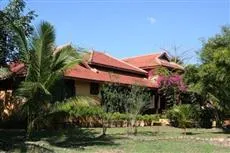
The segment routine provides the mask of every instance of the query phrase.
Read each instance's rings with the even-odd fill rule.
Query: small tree
[[[176,127],[183,128],[184,130],[184,132],[182,133],[186,134],[186,128],[193,127],[197,125],[195,124],[199,121],[200,115],[200,107],[197,105],[185,104],[181,104],[183,105],[176,105],[172,107],[172,108],[167,111],[167,116],[170,120],[171,124]]]
[[[150,101],[150,95],[147,89],[144,87],[136,85],[132,85],[130,89],[128,96],[127,94],[127,98],[126,105],[127,111],[130,115],[131,127],[131,131],[135,134],[137,134],[136,119],[138,114],[139,114],[146,108],[148,108],[148,105]]]
[[[122,86],[119,84],[114,84],[110,83],[108,84],[104,84],[101,91],[102,95],[102,105],[104,109],[104,110],[107,114],[106,119],[108,124],[113,114],[113,113],[118,112],[126,113],[130,114],[129,119],[130,119],[131,129],[134,129],[134,134],[138,133],[137,132],[136,124],[135,124],[137,116],[141,111],[147,107],[150,97],[148,90],[144,87],[139,86],[135,85],[124,87],[126,86]],[[104,121],[103,124],[103,133],[101,134],[106,135],[107,126]]]

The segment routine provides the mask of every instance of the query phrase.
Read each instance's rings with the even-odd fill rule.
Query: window
[[[97,83],[90,83],[90,94],[94,95],[98,95],[99,93],[99,84]]]

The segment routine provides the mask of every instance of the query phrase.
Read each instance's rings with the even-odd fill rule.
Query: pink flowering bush
[[[172,86],[176,87],[182,92],[186,92],[187,90],[187,88],[183,81],[182,77],[179,75],[171,75],[169,76],[159,76],[157,80],[157,84],[161,87],[172,87]]]
[[[181,103],[180,94],[187,91],[187,88],[183,81],[182,77],[181,76],[176,74],[171,74],[173,75],[160,75],[157,80],[157,84],[160,86],[159,91],[164,97],[167,103],[168,108],[169,107],[175,105],[173,104],[177,104]]]

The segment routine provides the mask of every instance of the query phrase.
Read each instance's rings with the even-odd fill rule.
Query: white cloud
[[[148,17],[147,19],[150,23],[151,24],[152,24],[156,23],[156,19],[153,17]]]

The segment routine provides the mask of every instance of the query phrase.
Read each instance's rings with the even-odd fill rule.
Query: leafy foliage
[[[183,78],[186,84],[188,84],[188,90],[196,93],[200,93],[202,92],[200,84],[201,86],[201,83],[199,82],[201,79],[201,78],[198,73],[199,73],[199,65],[190,65],[192,64],[188,65],[185,67],[185,71],[184,76]]]
[[[122,87],[117,84],[113,84],[107,83],[109,84],[104,84],[101,89],[102,101],[102,107],[105,112],[108,113],[106,117],[103,121],[103,129],[102,134],[105,135],[106,135],[106,133],[108,125],[106,125],[106,122],[110,122],[110,121],[112,117],[113,113],[118,112],[125,112],[126,110],[125,100],[128,92],[127,88]]]
[[[30,11],[25,13],[26,4],[25,4],[24,0],[11,0],[6,7],[1,10],[0,11],[0,33],[1,37],[0,38],[0,65],[6,65],[7,63],[18,59],[21,53],[20,52],[21,49],[18,48],[20,48],[22,44],[17,40],[17,33],[12,26],[13,25],[18,28],[23,29],[22,30],[26,37],[30,37],[33,32],[33,28],[31,24],[31,22],[35,19],[36,15],[34,11]]]
[[[47,22],[42,22],[38,29],[38,33],[33,36],[32,39],[25,42],[26,35],[23,35],[22,29],[15,29],[20,32],[18,38],[22,44],[24,41],[26,44],[23,44],[24,48],[21,48],[25,54],[22,55],[29,56],[24,58],[28,61],[26,61],[27,71],[27,75],[24,82],[22,82],[16,92],[17,96],[25,98],[27,102],[24,105],[24,109],[28,114],[29,123],[30,129],[34,126],[31,124],[35,118],[39,116],[43,116],[48,110],[49,103],[52,99],[52,94],[50,91],[54,84],[55,85],[56,81],[60,79],[66,69],[70,67],[79,62],[81,57],[77,52],[71,45],[67,45],[60,48],[55,48],[55,32],[53,26]],[[27,47],[27,44],[32,44],[31,45]]]
[[[7,69],[9,68],[1,67],[0,68],[0,80],[2,80],[11,76],[11,72]]]
[[[190,65],[185,69],[187,69],[184,77],[186,82],[190,84],[189,89],[195,92],[203,96],[204,101],[214,105],[212,106],[221,111],[225,114],[229,114],[230,103],[229,98],[230,100],[230,78],[228,72],[230,68],[230,27],[225,26],[227,27],[223,27],[221,33],[214,36],[203,42],[203,46],[200,52],[201,65]]]
[[[170,120],[171,124],[176,127],[184,128],[189,127],[193,127],[195,124],[195,122],[199,123],[200,112],[199,107],[195,105],[185,104],[181,104],[183,105],[176,105],[172,107],[172,108],[167,111],[167,116]]]
[[[139,86],[137,85],[133,85],[129,87],[125,87],[115,84],[104,84],[102,88],[102,104],[106,112],[112,112],[110,113],[117,112],[121,112],[133,114],[138,114],[140,113],[142,108],[148,104],[150,96],[148,90],[144,87]]]
[[[131,86],[131,89],[128,95],[127,102],[126,102],[128,106],[128,110],[127,110],[130,115],[131,127],[131,131],[135,136],[137,133],[137,128],[135,122],[136,124],[137,115],[141,113],[142,110],[148,109],[150,100],[150,94],[146,88],[141,86],[136,85],[132,85],[134,86]]]
[[[144,109],[148,109],[148,107],[150,100],[150,94],[146,88],[141,86],[136,85],[132,85],[134,86],[131,86],[130,92],[129,92],[126,103],[127,107],[127,112],[131,114],[132,114],[133,117],[132,117],[135,122],[135,120],[137,115],[141,113]]]
[[[98,106],[97,102],[92,98],[83,96],[75,96],[77,97],[73,97],[66,100],[62,102],[57,102],[52,105],[51,112],[55,112],[62,111],[68,112],[72,107],[88,107],[93,106],[91,107]]]
[[[127,102],[126,104],[127,95],[129,91],[129,89],[125,87],[121,86],[118,84],[113,84],[107,83],[109,84],[104,84],[101,89],[102,101],[102,106],[106,113],[107,112],[111,112],[109,113],[118,112],[126,112],[127,108]]]
[[[141,113],[142,110],[148,108],[148,104],[150,101],[150,95],[148,91],[145,87],[142,87],[137,85],[133,85],[129,87],[125,87],[115,84],[104,84],[102,88],[102,101],[103,99],[102,105],[106,113],[111,113],[111,117],[115,112],[120,112],[125,113],[131,115],[129,116],[131,123],[132,127],[135,127],[135,123],[137,115]],[[103,134],[105,134],[106,129],[104,129]],[[110,116],[106,119],[110,120]]]
[[[93,98],[82,96],[76,96],[78,97],[71,98],[66,100],[62,102],[58,102],[54,104],[49,106],[49,113],[47,113],[43,116],[36,118],[34,122],[34,127],[39,129],[42,128],[49,128],[54,129],[54,128],[59,126],[60,125],[64,126],[66,124],[73,126],[88,127],[100,127],[104,126],[103,120],[104,122],[105,120],[108,127],[117,126],[121,126],[121,127],[130,125],[130,121],[132,115],[128,113],[113,112],[113,113],[110,112],[106,113],[103,109]],[[150,126],[153,121],[159,121],[159,116],[155,115],[142,115],[138,114],[136,119],[136,123],[139,121],[143,121],[147,124],[146,125]]]
[[[101,107],[97,104],[96,104],[92,98],[88,97],[84,97],[80,96],[80,97],[71,98],[65,101],[60,103],[56,103],[52,108],[50,114],[59,114],[65,112],[63,113],[68,114],[68,118],[69,122],[76,122],[75,124],[82,126],[86,126],[92,122],[94,121],[92,120],[98,121],[105,117],[105,113]]]

